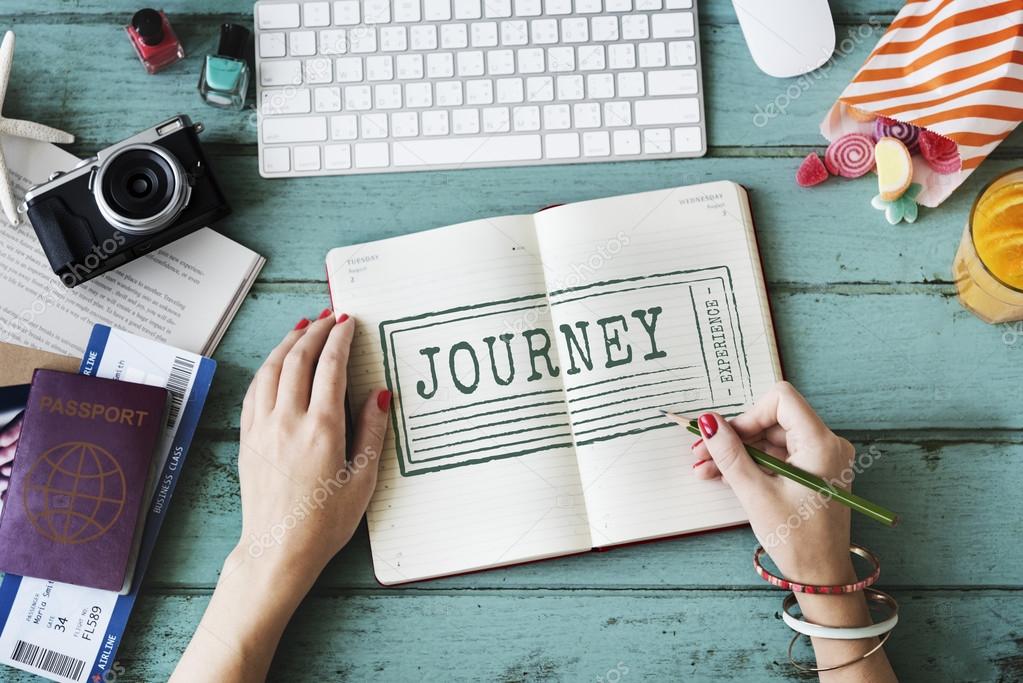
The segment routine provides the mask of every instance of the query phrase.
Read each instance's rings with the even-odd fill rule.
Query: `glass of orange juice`
[[[1023,168],[1000,175],[986,187],[974,202],[953,266],[953,270],[959,299],[962,305],[987,323],[996,323],[1023,320]]]

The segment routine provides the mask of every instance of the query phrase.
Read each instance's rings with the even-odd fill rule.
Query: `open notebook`
[[[351,363],[350,398],[359,406],[374,387],[387,386],[394,392],[393,417],[368,518],[376,577],[388,585],[575,553],[591,549],[733,525],[747,518],[725,484],[695,480],[686,452],[693,438],[659,414],[659,408],[690,414],[713,408],[726,415],[740,412],[781,375],[747,194],[741,186],[726,181],[559,206],[533,215],[488,219],[330,251],[326,261],[334,310],[352,315],[359,325]]]

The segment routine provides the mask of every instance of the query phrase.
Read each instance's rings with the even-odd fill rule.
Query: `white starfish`
[[[0,135],[8,135],[48,142],[66,144],[74,141],[74,136],[63,131],[41,124],[25,120],[6,118],[1,114],[12,64],[15,41],[15,34],[7,30],[0,45]],[[0,147],[0,208],[12,224],[18,225],[19,217],[16,209],[12,184],[4,157],[2,147]]]

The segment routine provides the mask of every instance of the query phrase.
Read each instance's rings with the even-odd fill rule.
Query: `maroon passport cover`
[[[113,591],[122,588],[155,449],[162,430],[168,394],[163,388],[48,370],[35,371],[15,457],[6,507],[0,520],[0,571]]]

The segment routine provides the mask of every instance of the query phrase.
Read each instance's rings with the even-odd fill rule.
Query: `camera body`
[[[197,136],[203,129],[201,122],[193,124],[187,115],[179,115],[98,152],[96,156],[82,161],[71,170],[53,174],[48,181],[27,191],[24,205],[28,216],[52,268],[67,287],[72,287],[133,260],[230,214],[230,208],[211,170]]]

